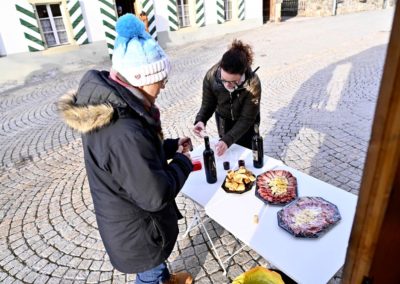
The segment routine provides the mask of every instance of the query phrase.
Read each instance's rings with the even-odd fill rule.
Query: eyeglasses
[[[166,78],[162,80],[161,83],[162,88],[164,88],[166,85],[168,81],[168,78]]]
[[[217,74],[217,78],[222,84],[233,85],[236,87],[238,87],[242,82],[242,80],[243,74],[239,80],[231,80],[231,81],[223,79],[221,75],[221,68]]]
[[[225,80],[221,78],[220,79],[221,83],[226,84],[234,84],[235,86],[239,86],[240,82],[240,80],[236,80],[232,81]]]

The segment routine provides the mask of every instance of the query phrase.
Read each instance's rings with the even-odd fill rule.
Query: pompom
[[[134,37],[142,36],[145,32],[145,27],[143,22],[135,16],[132,14],[126,14],[121,17],[120,17],[116,23],[116,30],[119,36],[124,37],[130,39]]]

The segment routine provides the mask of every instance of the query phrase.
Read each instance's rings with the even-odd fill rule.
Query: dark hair
[[[246,72],[251,66],[253,62],[253,52],[249,44],[245,44],[239,40],[235,39],[232,43],[228,51],[225,52],[220,63],[220,67],[225,71],[231,74],[242,74]]]
[[[140,16],[146,16],[147,15],[145,11],[141,11]]]

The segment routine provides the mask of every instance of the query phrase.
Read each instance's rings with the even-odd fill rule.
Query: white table
[[[284,165],[279,161],[265,156],[264,169],[255,169],[252,165],[251,151],[237,145],[232,145],[229,157],[231,165],[236,164],[239,157],[245,160],[247,168],[257,175],[271,168],[289,170],[298,180],[298,196],[319,196],[337,205],[342,218],[343,219],[324,235],[317,239],[296,238],[278,226],[276,214],[283,206],[266,205],[255,196],[255,189],[242,194],[229,194],[220,188],[227,172],[222,169],[222,160],[217,160],[218,182],[211,185],[206,182],[204,170],[193,172],[188,179],[182,191],[185,195],[204,208],[206,214],[230,232],[237,238],[250,247],[298,283],[311,284],[317,284],[326,283],[340,268],[344,263],[347,248],[356,206],[357,198],[356,196]],[[259,224],[253,224],[253,218],[255,214],[259,214]],[[195,155],[203,151],[203,146],[194,150]],[[196,219],[208,234],[198,215]],[[225,268],[223,263],[218,259],[224,272]],[[209,237],[214,250],[219,257],[217,252]]]
[[[240,159],[244,160],[247,168],[248,168],[256,174],[263,172],[278,165],[284,165],[281,161],[268,157],[264,157],[264,168],[256,170],[253,166],[252,154],[251,150],[245,148],[235,144],[228,149],[228,153],[222,158],[215,156],[217,169],[217,182],[213,184],[209,184],[206,182],[203,159],[202,154],[204,150],[204,146],[195,148],[191,154],[192,158],[200,157],[203,168],[200,170],[191,173],[181,192],[201,206],[204,209],[216,193],[220,193],[220,189],[226,175],[226,170],[223,169],[223,163],[225,160],[229,160],[232,169],[238,167],[238,160]]]

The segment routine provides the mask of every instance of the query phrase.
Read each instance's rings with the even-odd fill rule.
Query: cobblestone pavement
[[[228,34],[224,37],[185,45],[167,50],[174,67],[167,87],[159,97],[164,129],[167,137],[190,135],[193,120],[200,104],[202,78],[207,69],[219,59],[229,42],[236,37],[252,44],[256,53],[255,66],[262,66],[258,72],[262,82],[262,132],[265,138],[265,151],[267,155],[281,159],[288,165],[357,195],[361,177],[391,24],[392,10],[387,10],[334,17],[294,20],[276,24],[271,24],[246,32]],[[135,276],[123,274],[113,269],[104,250],[97,228],[83,162],[80,137],[65,127],[57,116],[55,105],[57,98],[68,90],[75,88],[85,70],[81,69],[65,74],[58,73],[46,74],[42,79],[36,74],[36,80],[21,86],[6,86],[0,96],[0,283],[134,283]],[[242,272],[256,265],[270,265],[252,249],[246,249],[234,257],[229,266],[227,278],[223,275],[202,232],[194,229],[189,238],[181,239],[169,259],[169,266],[174,271],[189,270],[196,277],[196,283],[227,283]],[[212,222],[207,225],[219,251],[225,258],[239,245],[232,235],[216,223]],[[179,224],[182,233],[194,214],[193,203],[179,195],[178,205],[185,217]],[[340,271],[329,283],[340,283]],[[208,131],[216,135],[215,123],[211,122]],[[109,68],[109,62],[102,62],[98,68]],[[195,146],[202,142],[198,139],[194,139]]]

